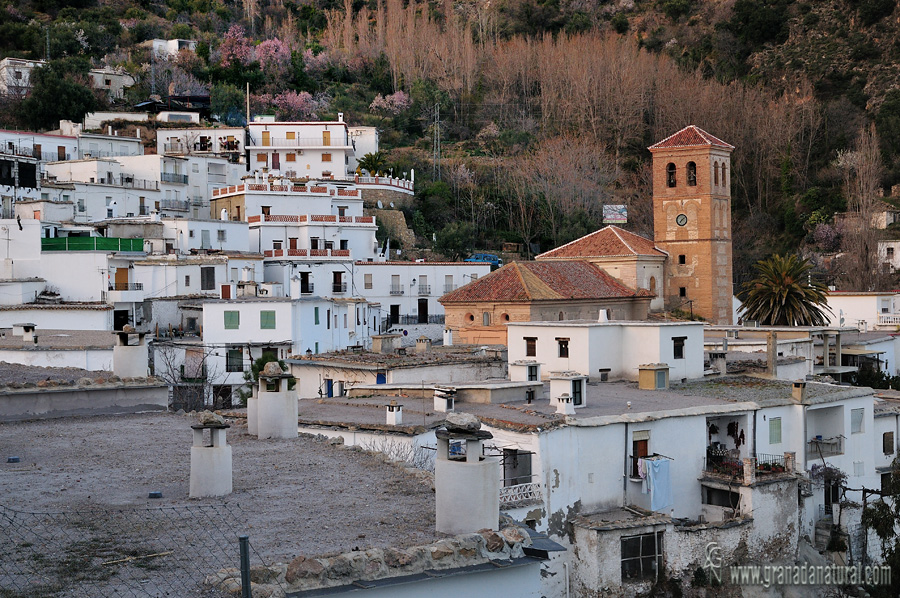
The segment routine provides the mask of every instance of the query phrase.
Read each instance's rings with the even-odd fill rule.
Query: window
[[[491,322],[491,317],[489,312],[483,312],[483,325],[485,326],[489,326]]]
[[[771,417],[769,420],[769,444],[780,444],[782,441],[782,422],[780,417]]]
[[[851,409],[851,433],[860,433],[864,432],[864,409],[861,408],[857,409]]]
[[[623,581],[640,580],[655,580],[663,570],[663,531],[653,532],[653,533],[621,538],[621,569]]]
[[[685,342],[687,337],[675,337],[672,339],[673,343],[673,359],[684,359],[684,350]]]
[[[686,291],[686,287],[679,287],[679,295],[681,298],[685,298],[687,295]]]
[[[631,477],[639,480],[638,459],[649,455],[649,430],[641,430],[639,431],[634,431],[632,437],[632,458]]]
[[[722,186],[727,186],[726,167],[725,163],[722,163],[721,168],[721,182]]]
[[[558,348],[558,357],[563,358],[569,358],[569,338],[557,338]]]
[[[564,312],[560,311],[558,314],[558,321],[562,321],[565,319],[564,314]]]
[[[257,153],[257,156],[256,161],[260,163],[267,163],[267,154],[263,153]]]
[[[894,454],[894,432],[884,432],[882,442],[883,445],[882,450],[885,455],[890,455]]]
[[[536,356],[536,343],[537,337],[525,337],[526,351],[526,356],[531,357]]]
[[[682,254],[678,256],[678,262],[681,266],[682,265],[686,264],[686,255]]]
[[[314,310],[314,322],[315,326],[320,324],[319,307],[315,307]]]
[[[881,490],[884,492],[889,492],[891,484],[891,478],[892,474],[889,472],[881,474]]]
[[[503,486],[505,487],[529,483],[532,481],[532,453],[516,449],[503,449],[501,462],[503,471]]]
[[[717,186],[719,185],[719,166],[717,162],[713,164],[714,181],[714,185]]]
[[[697,186],[696,166],[695,162],[692,161],[687,163],[686,174],[688,186]]]
[[[192,164],[192,172],[195,173],[199,173],[199,164]]]
[[[192,229],[188,231],[188,234],[189,238],[194,238],[195,234],[195,231]]]
[[[240,319],[240,311],[224,311],[224,329],[239,329]]]
[[[273,240],[273,250],[278,250],[282,249],[283,244],[283,240],[279,239],[277,240]]]
[[[285,156],[285,161],[288,162],[295,162],[296,160],[296,154],[292,152],[288,152]]]
[[[322,162],[331,162],[332,160],[332,155],[329,153],[323,153],[322,156]]]
[[[338,215],[342,217],[347,215],[346,214],[347,208],[346,206],[338,206]]]
[[[893,259],[894,255],[894,249],[893,247],[889,247],[886,249],[887,255],[887,256],[889,259]]]
[[[271,215],[271,206],[261,206],[261,211],[263,215],[267,216]]]
[[[296,139],[296,133],[294,132],[286,132],[286,139],[292,140]]]
[[[227,351],[226,362],[226,372],[243,372],[243,354],[241,349],[230,349]]]
[[[673,163],[669,163],[666,168],[666,179],[667,187],[672,188],[676,187],[676,167]]]
[[[326,325],[327,329],[331,329],[331,310],[329,309],[327,310],[326,311]]]
[[[578,406],[583,405],[583,380],[572,380],[572,393],[573,405]]]
[[[275,311],[269,310],[260,311],[260,329],[276,329],[276,324]]]
[[[189,287],[190,285],[190,277],[189,275],[185,275],[184,279],[184,283],[185,287]]]
[[[215,267],[201,267],[201,290],[215,290]]]
[[[478,279],[478,275],[479,274],[475,273],[470,276],[470,278],[473,282],[474,281]]]
[[[220,228],[217,232],[217,240],[220,242],[225,242],[226,240],[226,231]]]
[[[349,314],[345,313],[343,315],[343,327],[346,329],[348,326],[348,315]]]
[[[538,365],[528,365],[527,368],[527,381],[532,382],[538,381]]]

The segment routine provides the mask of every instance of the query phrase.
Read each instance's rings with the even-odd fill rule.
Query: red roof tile
[[[661,257],[666,257],[666,253],[658,249],[651,240],[613,225],[609,225],[599,230],[554,249],[536,256],[537,260],[564,258],[568,259],[613,256],[624,256],[645,255]]]
[[[713,136],[694,125],[689,125],[667,138],[649,147],[649,150],[670,148],[700,146],[716,146],[728,149],[735,149],[733,146]]]
[[[572,260],[566,261],[514,262],[445,295],[438,300],[443,304],[487,301],[500,302],[528,302],[536,300],[624,298],[646,296],[643,292],[631,289],[596,266],[586,261]]]

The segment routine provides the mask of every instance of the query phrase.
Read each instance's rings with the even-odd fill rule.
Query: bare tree
[[[860,291],[884,290],[892,284],[879,259],[878,252],[879,234],[875,220],[881,190],[882,162],[877,135],[874,124],[861,130],[853,149],[839,152],[835,164],[843,174],[850,218],[846,221],[841,247],[842,252],[839,262],[841,287],[847,290]]]
[[[216,386],[224,380],[224,373],[213,358],[214,349],[195,343],[181,343],[166,340],[154,342],[152,346],[154,375],[167,383],[171,389],[170,408],[188,411],[195,411],[212,407],[217,408],[223,405],[217,405]]]

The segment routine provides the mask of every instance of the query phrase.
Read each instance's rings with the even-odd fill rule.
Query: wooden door
[[[269,146],[270,144],[270,132],[268,131],[263,131],[262,134],[262,145],[265,146]]]
[[[129,275],[128,268],[120,268],[122,267],[116,269],[115,276],[115,290],[128,290]]]
[[[231,299],[231,288],[230,284],[224,284],[222,285],[221,286],[221,298],[224,299]]]
[[[323,131],[322,138],[323,136],[323,146],[330,146],[331,144],[331,136],[330,131],[325,130],[327,131]]]

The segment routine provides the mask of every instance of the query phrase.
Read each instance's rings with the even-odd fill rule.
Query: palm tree
[[[377,176],[378,172],[386,170],[387,164],[387,157],[383,152],[377,151],[377,152],[365,154],[358,162],[358,168],[365,170],[372,176]]]
[[[825,311],[831,312],[827,305],[827,287],[822,283],[811,278],[812,265],[807,260],[796,255],[783,256],[774,255],[767,259],[759,261],[754,267],[758,275],[752,280],[744,283],[742,291],[743,303],[741,310],[744,318],[756,320],[765,325],[786,326],[803,326],[828,325],[829,319]]]

